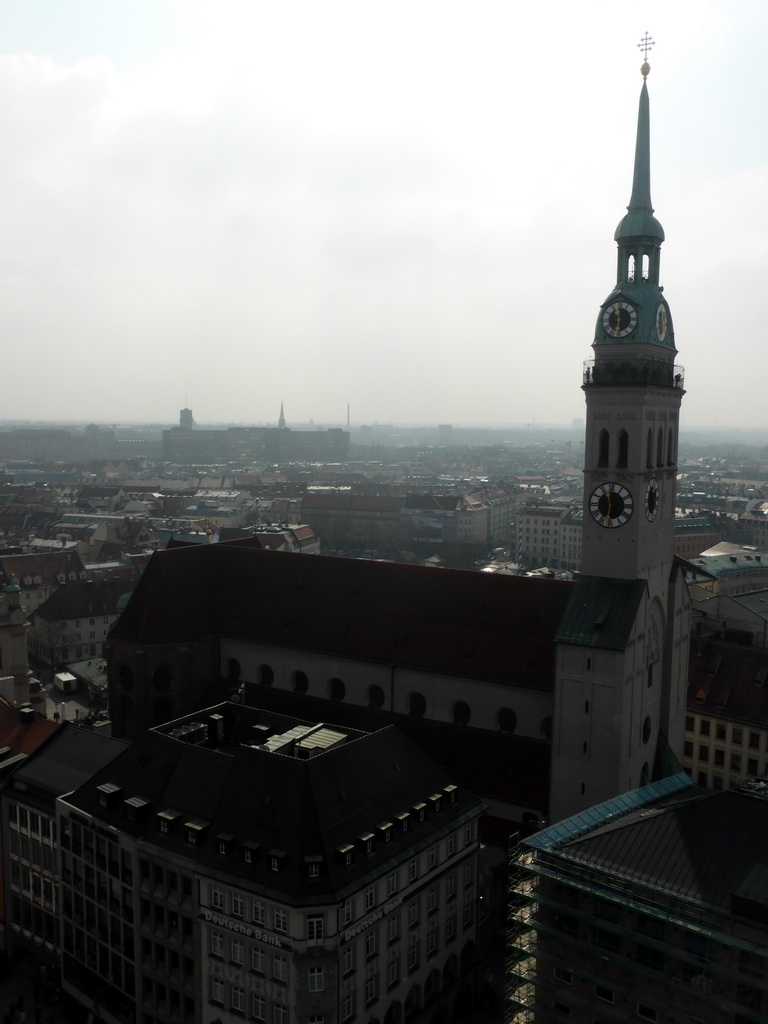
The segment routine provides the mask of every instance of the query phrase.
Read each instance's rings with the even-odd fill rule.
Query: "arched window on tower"
[[[660,426],[658,430],[657,445],[657,465],[659,466],[663,465],[663,428]]]
[[[628,259],[627,272],[627,280],[632,283],[635,279],[635,255],[631,253]]]
[[[608,466],[609,458],[609,434],[607,430],[603,428],[600,432],[599,439],[598,466]]]
[[[643,280],[648,280],[649,274],[649,254],[644,254],[642,258],[642,276]]]
[[[667,461],[668,465],[674,465],[674,429],[670,428],[668,432],[667,445]]]
[[[653,433],[652,428],[649,427],[647,437],[647,456],[646,461],[649,468],[653,466]]]
[[[617,468],[626,468],[628,459],[628,434],[626,430],[622,429],[619,433],[619,448],[617,462]]]

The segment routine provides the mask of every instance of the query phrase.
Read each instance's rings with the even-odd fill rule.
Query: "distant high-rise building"
[[[181,430],[192,430],[194,426],[194,422],[192,410],[188,408],[180,409],[179,425]]]

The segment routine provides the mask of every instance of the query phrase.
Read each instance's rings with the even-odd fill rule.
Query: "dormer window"
[[[98,801],[100,807],[105,808],[112,808],[123,793],[122,787],[112,783],[105,783],[97,787]]]
[[[401,812],[394,817],[402,833],[408,831],[410,818],[410,812]]]
[[[431,806],[434,813],[440,812],[441,807],[442,797],[440,793],[435,793],[429,797],[429,802]]]
[[[225,856],[231,853],[234,846],[234,836],[225,833],[221,833],[216,836],[217,850],[219,855]]]
[[[416,816],[417,820],[420,822],[424,821],[426,810],[426,805],[423,801],[413,805],[413,811]]]
[[[158,829],[161,834],[170,834],[180,818],[180,812],[170,809],[166,809],[158,813],[156,817]]]
[[[354,860],[354,847],[350,844],[344,844],[337,848],[337,853],[342,863],[346,866],[350,866]]]
[[[357,837],[357,842],[362,852],[368,855],[374,854],[375,844],[375,838],[373,833],[367,832]]]
[[[269,859],[270,870],[274,872],[280,872],[285,866],[287,859],[286,851],[275,849],[271,851],[270,850]]]
[[[149,809],[150,805],[150,801],[138,796],[134,796],[124,800],[124,807],[126,819],[130,822],[135,823],[140,821]]]
[[[452,784],[444,787],[443,791],[448,799],[449,803],[455,804],[458,796],[458,789],[456,785]]]
[[[245,863],[250,864],[255,862],[260,852],[261,847],[259,843],[251,841],[247,841],[242,844],[242,858]]]
[[[197,819],[191,819],[185,823],[185,840],[188,845],[201,846],[203,842],[210,823]]]
[[[384,822],[377,826],[377,830],[379,833],[380,838],[384,843],[388,843],[391,841],[393,824],[392,822]]]
[[[313,879],[319,878],[321,875],[322,857],[319,855],[307,855],[304,859],[307,875],[308,878]]]

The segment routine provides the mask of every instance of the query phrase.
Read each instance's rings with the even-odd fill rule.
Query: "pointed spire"
[[[614,237],[616,241],[642,237],[655,239],[659,242],[664,241],[664,231],[659,221],[655,218],[650,193],[650,131],[649,100],[647,86],[647,77],[650,71],[650,67],[646,59],[640,69],[643,76],[643,82],[639,103],[632,192],[626,215],[619,224]],[[644,50],[646,58],[652,42],[646,32],[646,37],[640,45]]]
[[[281,406],[280,410],[279,423],[278,422],[279,429],[285,429],[285,422],[283,402],[281,399]]]

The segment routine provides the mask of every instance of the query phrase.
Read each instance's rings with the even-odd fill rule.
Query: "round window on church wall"
[[[426,701],[423,695],[418,692],[412,692],[409,697],[409,714],[416,716],[423,716],[426,711]]]
[[[643,723],[642,732],[642,739],[643,743],[647,743],[649,741],[651,734],[651,721],[650,716],[646,716],[646,717]]]
[[[370,708],[378,709],[383,707],[385,696],[384,690],[379,686],[374,684],[368,687],[368,703]]]
[[[292,682],[293,688],[296,693],[303,694],[307,692],[308,688],[308,678],[305,672],[299,671],[294,671],[292,678]]]
[[[329,680],[329,694],[331,699],[340,701],[344,700],[346,691],[345,685],[342,680],[336,677],[334,677]]]
[[[497,715],[498,728],[503,732],[514,733],[516,728],[517,720],[516,714],[512,709],[506,708],[500,708]]]
[[[458,724],[465,725],[469,723],[471,716],[471,708],[465,701],[456,701],[453,706],[453,720],[454,724]]]
[[[258,680],[260,684],[267,686],[271,686],[274,681],[274,671],[268,664],[261,664],[258,669]]]

